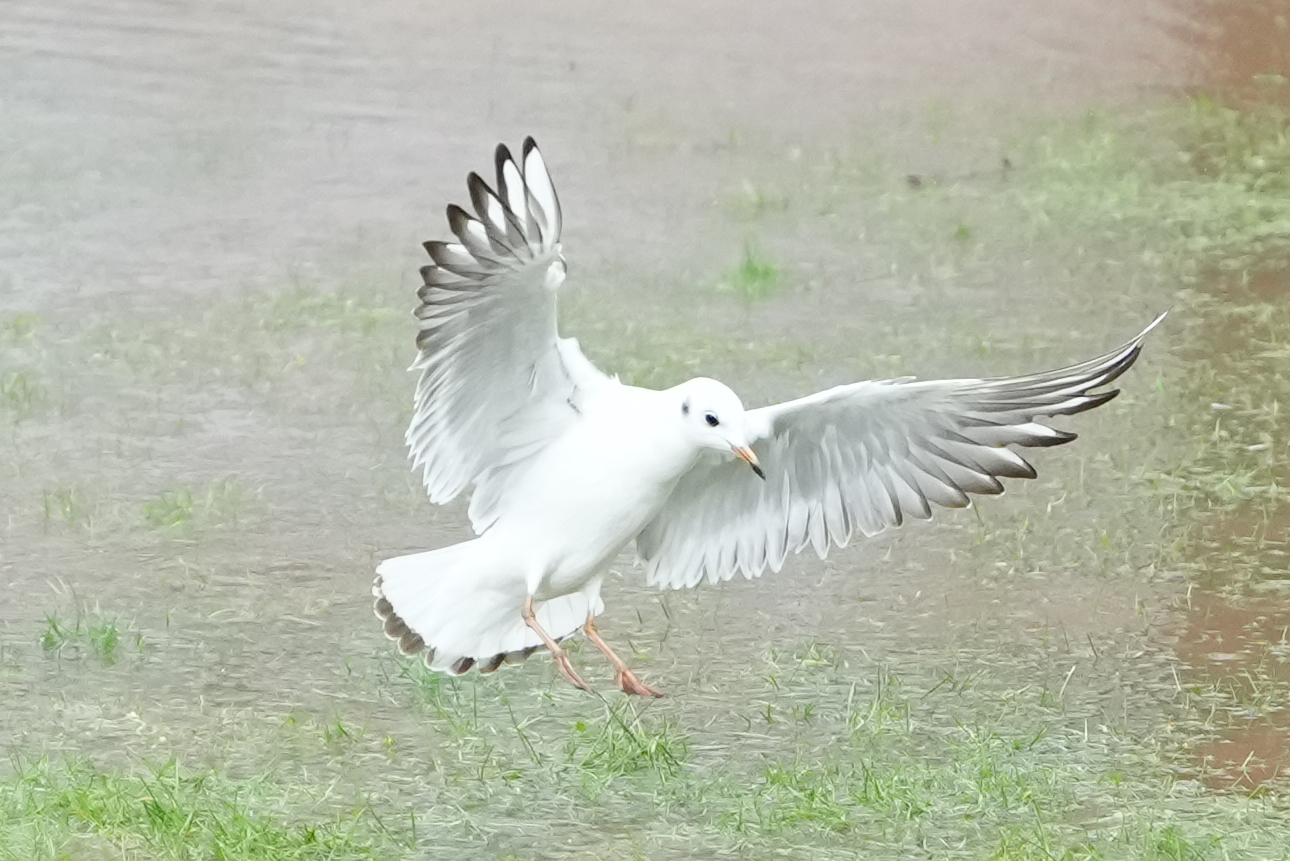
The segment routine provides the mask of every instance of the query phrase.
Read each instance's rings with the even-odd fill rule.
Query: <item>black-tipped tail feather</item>
[[[379,574],[373,582],[374,613],[383,624],[383,629],[387,638],[395,643],[400,653],[407,657],[420,657],[427,668],[432,668],[436,655],[435,648],[428,646],[423,637],[411,629],[382,592],[383,579]],[[462,656],[445,669],[452,675],[461,675],[476,667],[483,674],[495,672],[503,665],[522,662],[538,651],[546,649],[544,645],[537,645],[520,649],[498,653],[485,658]],[[557,637],[556,642],[562,641],[566,637]]]

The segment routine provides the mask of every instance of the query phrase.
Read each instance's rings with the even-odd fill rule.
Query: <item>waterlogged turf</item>
[[[808,105],[734,120],[608,83],[589,137],[540,135],[569,214],[567,327],[594,361],[630,382],[661,387],[703,372],[732,383],[750,405],[868,376],[1003,375],[1087,357],[1124,340],[1160,310],[1172,311],[1112,403],[1066,423],[1081,439],[1034,456],[1040,478],[995,497],[762,578],[682,593],[651,593],[625,557],[607,585],[603,632],[666,700],[625,700],[595,649],[571,648],[596,696],[573,691],[541,656],[488,677],[444,678],[397,657],[370,612],[369,581],[380,558],[458,541],[469,533],[461,506],[430,507],[405,461],[416,241],[441,233],[438,209],[512,121],[497,120],[468,143],[437,131],[405,152],[341,121],[357,102],[348,76],[315,90],[271,63],[264,80],[219,71],[247,93],[298,93],[279,139],[263,140],[217,92],[203,97],[228,128],[168,137],[153,163],[130,154],[128,134],[80,101],[47,105],[52,117],[85,117],[118,133],[64,154],[89,180],[56,158],[56,121],[33,122],[0,170],[9,217],[0,316],[0,860],[77,859],[726,858],[1267,859],[1290,858],[1290,509],[1286,404],[1290,403],[1290,100],[1277,14],[1236,4],[1223,22],[1191,9],[1200,32],[1229,34],[1193,45],[1203,94],[1129,86],[1077,89],[1052,102],[1001,86],[974,100],[935,80],[909,105],[874,104],[864,129],[830,126]],[[309,115],[331,118],[320,140],[358,173],[292,173],[292,146],[313,154]],[[22,69],[28,108],[71,59],[40,51]],[[153,69],[108,78],[161,118],[190,108],[142,98]],[[307,186],[320,204],[256,221],[239,200],[297,200]],[[343,41],[312,17],[313,31],[287,34],[327,60]],[[196,231],[187,195],[236,216]],[[400,185],[393,167],[438,171],[443,185]],[[183,260],[180,239],[220,244],[222,254]],[[397,98],[368,107],[410,136]],[[66,25],[25,11],[36,43]],[[414,54],[390,19],[378,44]],[[359,75],[392,87],[394,69],[376,62]],[[121,243],[148,224],[156,245]],[[266,195],[257,158],[278,166]]]

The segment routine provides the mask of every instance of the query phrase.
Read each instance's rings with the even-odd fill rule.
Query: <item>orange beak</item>
[[[748,463],[757,476],[765,481],[766,477],[754,452],[748,446],[731,447],[736,456]]]

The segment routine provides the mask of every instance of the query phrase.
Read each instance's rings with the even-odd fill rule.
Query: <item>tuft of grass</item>
[[[116,618],[105,616],[97,610],[89,612],[79,609],[71,621],[60,620],[56,614],[48,615],[39,641],[46,654],[61,657],[66,656],[79,657],[91,655],[104,666],[112,666],[121,658],[122,627]],[[132,641],[136,651],[142,653],[147,646],[141,634],[126,625],[125,630],[126,638]]]
[[[283,728],[300,730],[303,736],[321,740],[322,744],[336,752],[340,752],[361,742],[367,732],[360,726],[347,724],[343,717],[336,715],[328,719],[321,720],[290,712],[283,720]]]
[[[1209,853],[1203,853],[1174,826],[1166,826],[1148,842],[1146,857],[1152,861],[1200,861]]]
[[[343,747],[355,742],[363,737],[366,732],[360,727],[347,727],[342,718],[338,717],[321,725],[320,734],[323,744],[330,747]]]
[[[454,735],[463,736],[475,731],[479,725],[479,703],[477,697],[478,686],[449,675],[429,670],[419,658],[410,659],[382,654],[380,666],[387,684],[396,678],[410,684],[413,700],[441,721]],[[394,673],[389,669],[392,663],[395,668]]]
[[[120,630],[114,620],[100,619],[90,623],[86,632],[86,636],[93,654],[105,665],[110,665],[116,662],[120,645]]]
[[[1008,827],[1003,830],[996,848],[988,857],[993,861],[1097,861],[1106,857],[1093,841],[1076,839],[1063,846],[1061,841],[1041,826],[1030,825]]]
[[[195,515],[194,498],[191,489],[186,486],[163,492],[158,498],[146,502],[143,507],[143,515],[146,522],[154,528],[165,528],[178,526],[192,520]]]
[[[583,773],[593,778],[603,780],[618,776],[651,771],[664,780],[679,772],[688,752],[688,739],[665,717],[656,721],[648,721],[629,704],[620,704],[609,708],[598,727],[581,720],[573,725],[567,756]]]
[[[61,519],[67,526],[76,526],[87,525],[90,520],[89,512],[82,494],[76,488],[58,488],[53,490],[45,490],[42,494],[42,507],[45,524]]]
[[[777,291],[781,284],[782,279],[780,269],[771,261],[763,256],[752,243],[744,245],[743,255],[739,263],[725,276],[720,288],[733,293],[746,303],[751,304],[767,299]]]
[[[87,857],[141,857],[179,861],[218,859],[225,861],[313,861],[317,859],[375,859],[389,857],[382,848],[386,844],[366,808],[328,816],[307,810],[295,815],[283,812],[283,801],[294,794],[275,784],[268,776],[240,782],[211,771],[190,771],[173,760],[157,767],[128,772],[102,770],[82,759],[54,763],[43,759],[26,764],[17,762],[11,775],[0,780],[0,861],[51,861]]]
[[[827,830],[843,832],[851,830],[845,800],[839,797],[840,785],[835,772],[792,766],[773,765],[765,771],[756,806],[760,819],[761,829],[769,833],[777,833],[784,829],[809,825]]]
[[[30,417],[35,411],[44,394],[40,385],[25,372],[12,371],[0,374],[0,407],[10,414],[15,421]]]
[[[14,315],[0,321],[0,343],[18,343],[31,339],[40,323],[40,319],[37,315],[24,313]]]
[[[212,525],[224,525],[235,521],[246,503],[247,495],[241,484],[236,478],[228,477],[213,482],[203,490],[196,493],[189,486],[181,486],[164,492],[159,496],[144,503],[142,512],[144,520],[149,527],[161,530]]]

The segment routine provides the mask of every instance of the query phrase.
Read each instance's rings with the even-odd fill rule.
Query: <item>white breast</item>
[[[682,474],[693,464],[694,453],[667,421],[659,421],[657,393],[622,386],[622,395],[599,405],[542,453],[507,497],[494,529],[498,540],[514,551],[516,564],[521,565],[530,584],[542,598],[576,591],[615,557],[659,511]]]

